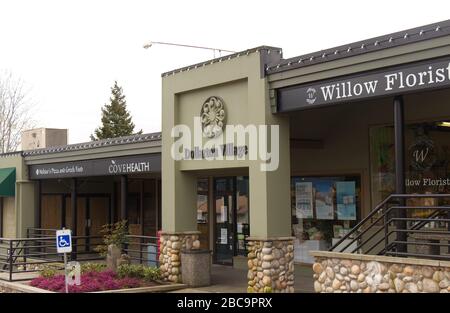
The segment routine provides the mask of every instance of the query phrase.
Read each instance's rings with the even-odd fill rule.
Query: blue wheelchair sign
[[[62,235],[58,237],[58,247],[65,247],[70,246],[70,236],[68,235]]]
[[[57,252],[60,253],[67,253],[72,252],[72,248],[71,231],[67,229],[62,229],[64,230],[58,230],[56,233],[56,240]]]

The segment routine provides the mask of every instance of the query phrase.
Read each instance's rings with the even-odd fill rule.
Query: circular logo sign
[[[413,145],[411,145],[409,149],[411,158],[411,165],[413,169],[420,171],[428,170],[434,165],[437,159],[436,153],[434,148],[434,144],[432,140],[426,136],[418,137]]]
[[[311,87],[307,89],[306,94],[307,92],[307,97],[306,99],[307,103],[311,105],[315,103],[316,99],[316,89]]]
[[[201,119],[202,129],[204,136],[211,138],[217,137],[221,135],[224,127],[226,116],[224,101],[220,98],[215,96],[211,96],[203,103],[200,115]]]

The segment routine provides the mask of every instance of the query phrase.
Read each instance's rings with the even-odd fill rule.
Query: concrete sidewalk
[[[205,287],[181,289],[173,292],[178,293],[191,293],[189,292],[198,293],[206,292],[223,293],[247,293],[247,270],[240,269],[236,269],[230,266],[216,265],[215,263],[211,268],[212,274],[211,280],[213,285]],[[295,292],[300,293],[307,293],[314,292],[313,285],[313,275],[311,266],[302,266],[296,265],[295,270]]]

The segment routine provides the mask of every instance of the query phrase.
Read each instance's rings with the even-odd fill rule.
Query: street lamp
[[[213,48],[200,46],[181,44],[174,43],[162,42],[151,41],[145,44],[144,44],[143,48],[147,49],[151,47],[156,44],[165,45],[177,46],[184,47],[201,49],[212,50],[214,54],[214,59],[215,57],[215,52],[218,51],[219,53],[223,52],[236,53],[236,51],[227,50],[218,48]]]

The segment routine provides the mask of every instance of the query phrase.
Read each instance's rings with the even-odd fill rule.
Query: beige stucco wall
[[[290,235],[289,175],[290,171],[289,152],[289,118],[281,116],[273,116],[270,111],[267,79],[261,76],[261,52],[253,52],[247,54],[173,75],[163,77],[162,139],[162,215],[163,231],[188,231],[196,229],[196,177],[218,171],[232,173],[248,170],[250,183],[250,230],[252,236],[262,237]],[[261,160],[215,160],[185,160],[175,161],[171,156],[171,147],[175,140],[171,136],[172,126],[179,124],[187,124],[192,131],[194,127],[193,116],[199,116],[203,102],[210,96],[219,96],[225,101],[228,125],[280,125],[280,160],[278,169],[271,172],[264,172],[260,170]]]
[[[227,83],[194,90],[183,93],[177,96],[176,112],[178,124],[182,124],[186,125],[192,130],[194,130],[194,117],[200,117],[201,106],[206,99],[212,95],[220,97],[224,100],[227,114],[226,118],[227,124],[240,125],[248,125],[249,121],[248,94],[248,83],[246,79],[232,81]],[[198,170],[224,168],[237,167],[244,167],[248,166],[248,161],[241,161],[220,160],[210,161],[199,160],[185,161],[183,160],[179,162],[180,170]],[[209,139],[202,136],[202,144],[205,144]],[[196,125],[200,132],[202,126]],[[223,134],[226,136],[226,132]]]
[[[16,225],[15,202],[15,198],[13,197],[4,197],[2,201],[3,201],[3,214],[2,219],[3,223],[2,228],[3,232],[2,236],[6,238],[12,238],[16,237]]]
[[[11,197],[14,201],[15,215],[9,215],[7,223],[13,223],[9,220],[14,217],[14,223],[16,226],[14,236],[11,232],[12,237],[25,237],[27,228],[35,226],[35,208],[37,204],[36,189],[36,183],[28,180],[28,169],[22,157],[19,153],[17,154],[4,155],[0,157],[0,168],[16,168],[16,178],[15,197]]]

